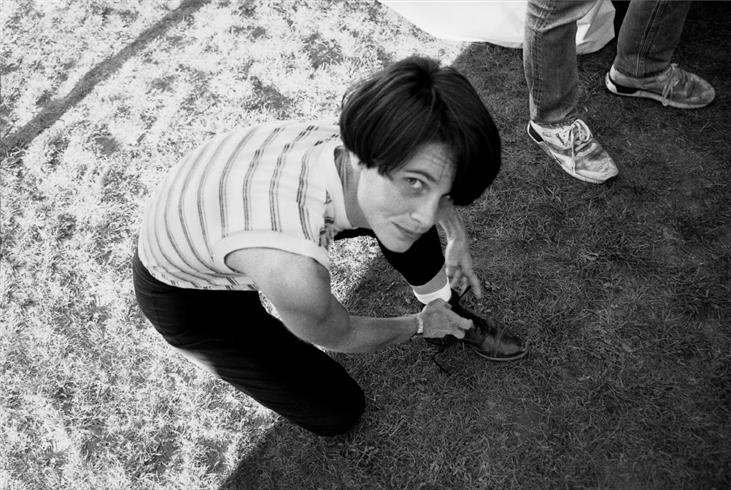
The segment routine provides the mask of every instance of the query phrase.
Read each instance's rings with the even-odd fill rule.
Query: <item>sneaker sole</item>
[[[605,85],[608,91],[615,95],[628,97],[643,98],[654,100],[660,103],[664,106],[668,106],[681,109],[696,109],[704,107],[711,103],[696,104],[676,102],[665,98],[653,92],[635,88],[623,86],[618,84],[611,79],[608,72],[605,74]]]
[[[602,184],[617,176],[615,175],[603,180],[593,179],[588,177],[582,176],[565,167],[559,159],[555,157],[546,143],[536,140],[531,131],[531,126],[529,121],[527,128],[527,132],[532,141],[537,145],[553,160],[558,163],[561,169],[571,176],[579,180],[590,183],[597,184]]]

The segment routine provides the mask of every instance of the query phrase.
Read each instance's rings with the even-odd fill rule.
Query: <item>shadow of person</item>
[[[0,142],[0,149],[5,157],[19,154],[42,132],[51,126],[87,95],[100,83],[108,79],[129,59],[137,54],[153,41],[163,35],[187,16],[201,8],[210,0],[184,0],[179,7],[171,11],[153,25],[144,31],[131,43],[117,53],[98,64],[86,73],[65,96],[49,101],[38,114],[27,123],[16,131],[10,134]]]

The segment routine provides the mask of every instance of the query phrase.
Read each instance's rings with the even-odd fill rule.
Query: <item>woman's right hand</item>
[[[451,305],[443,300],[437,299],[425,306],[422,311],[418,314],[424,322],[423,336],[427,338],[440,338],[448,335],[452,335],[457,338],[463,338],[466,331],[473,327],[473,321],[462,317],[451,311]]]

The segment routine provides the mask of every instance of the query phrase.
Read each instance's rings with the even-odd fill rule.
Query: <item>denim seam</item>
[[[647,57],[655,43],[659,28],[662,24],[661,17],[665,6],[662,2],[658,2],[653,10],[646,29],[643,33],[637,58],[635,65],[635,72],[634,77],[641,78],[646,77],[646,63]]]

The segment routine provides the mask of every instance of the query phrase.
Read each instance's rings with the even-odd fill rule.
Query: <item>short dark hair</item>
[[[386,175],[396,170],[424,145],[430,143],[444,143],[449,150],[455,164],[455,180],[450,194],[453,202],[461,206],[469,204],[479,197],[498,174],[501,163],[501,146],[499,134],[490,114],[469,81],[453,67],[440,67],[438,60],[414,56],[395,63],[353,86],[344,96],[339,124],[341,137],[346,148],[354,153],[367,168],[377,167],[379,174]]]

